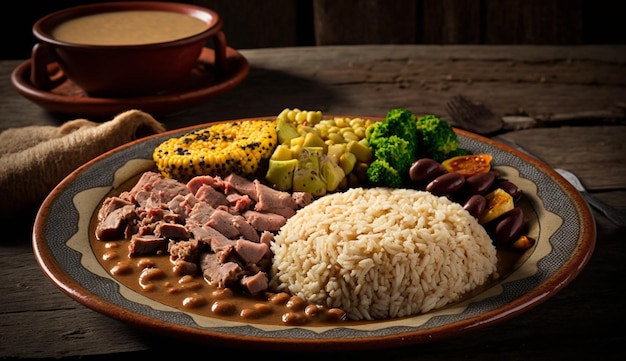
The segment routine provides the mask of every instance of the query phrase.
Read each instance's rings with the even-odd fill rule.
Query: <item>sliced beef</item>
[[[291,196],[294,200],[298,208],[302,208],[312,203],[313,201],[313,197],[311,193],[305,192],[293,192]]]
[[[115,196],[111,197],[105,199],[98,212],[97,216],[99,221],[105,220],[110,213],[115,210],[121,208],[125,206],[134,206],[134,204],[130,201]]]
[[[186,185],[174,179],[169,178],[165,178],[159,174],[154,172],[145,172],[136,184],[129,192],[131,195],[135,195],[143,191],[152,193],[153,197],[161,203],[167,203],[178,194],[185,195],[190,192]]]
[[[281,227],[286,223],[287,219],[279,214],[271,213],[266,213],[255,211],[246,211],[243,215],[246,219],[254,228],[260,232],[265,231],[270,231],[274,232],[280,230]]]
[[[106,217],[98,223],[95,232],[97,239],[106,241],[107,240],[116,240],[125,237],[125,232],[130,220],[136,217],[136,213],[135,212],[136,208],[133,204],[128,204],[109,212]]]
[[[253,295],[258,294],[263,291],[267,290],[269,282],[267,275],[263,272],[257,272],[256,274],[249,276],[243,276],[240,282],[241,286],[249,293]]]
[[[231,213],[236,214],[241,214],[253,207],[253,202],[251,198],[247,195],[242,195],[238,193],[232,193],[227,196],[227,200],[229,201]]]
[[[260,236],[260,243],[264,243],[265,244],[269,247],[274,240],[274,234],[271,232],[266,230],[262,232]]]
[[[221,233],[226,237],[231,239],[239,236],[240,232],[234,224],[235,223],[234,218],[237,216],[230,213],[221,209],[216,209],[211,216],[209,220],[205,225],[212,227]]]
[[[223,250],[225,248],[234,246],[234,241],[227,238],[222,234],[210,226],[194,225],[188,228],[195,239],[199,241],[207,244],[215,251]]]
[[[166,204],[167,208],[177,215],[182,219],[187,218],[194,206],[198,201],[193,194],[189,193],[190,194],[184,195],[180,194],[176,196]]]
[[[168,240],[164,238],[153,235],[135,235],[131,237],[129,245],[129,254],[131,257],[134,256],[150,254],[158,254],[167,251],[168,245]]]
[[[246,239],[253,242],[259,242],[259,234],[257,231],[243,216],[238,215],[233,217],[233,223],[234,227],[238,230],[241,236]]]
[[[255,187],[257,195],[257,202],[254,209],[257,211],[265,211],[276,210],[286,208],[293,210],[297,209],[296,203],[289,192],[279,191],[261,183],[259,180],[254,180],[253,183]]]
[[[182,260],[186,261],[193,262],[197,261],[200,254],[203,250],[202,243],[195,239],[188,239],[190,240],[176,241],[169,241],[167,249],[170,255],[170,260],[173,261]]]
[[[196,223],[202,225],[206,225],[209,221],[212,215],[215,211],[215,209],[205,202],[197,202],[193,207],[186,221],[187,224],[191,224]]]
[[[159,222],[155,228],[154,233],[157,237],[158,236],[169,239],[186,239],[190,238],[190,232],[183,225],[175,223]]]
[[[254,202],[258,201],[256,185],[253,182],[242,176],[232,173],[224,179],[225,187],[225,193],[228,195],[234,191],[242,195],[248,195]]]
[[[215,208],[222,206],[228,207],[231,205],[227,199],[225,194],[208,185],[204,184],[196,191],[195,196],[199,201],[203,201]]]
[[[191,179],[186,185],[191,193],[196,194],[199,189],[204,185],[209,186],[224,193],[225,186],[224,181],[221,177],[217,176],[201,175],[203,176],[197,176]]]
[[[240,258],[244,263],[245,265],[250,264],[256,264],[262,260],[268,253],[269,248],[266,244],[253,242],[243,239],[238,239],[235,244],[234,250]]]
[[[205,253],[201,255],[200,266],[204,277],[208,283],[220,288],[225,288],[238,284],[242,274],[243,270],[238,263],[230,261],[225,261],[223,256],[218,252],[216,253]]]

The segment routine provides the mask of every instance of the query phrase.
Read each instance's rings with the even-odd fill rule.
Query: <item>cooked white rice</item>
[[[427,312],[456,301],[466,293],[485,283],[496,271],[496,250],[484,228],[460,205],[445,198],[435,196],[428,192],[406,189],[374,188],[353,188],[341,193],[334,193],[318,199],[289,219],[276,236],[271,246],[274,256],[272,271],[272,287],[304,298],[314,303],[343,309],[351,320],[368,320],[401,317]]]

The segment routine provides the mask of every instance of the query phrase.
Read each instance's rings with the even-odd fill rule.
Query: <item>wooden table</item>
[[[197,107],[159,118],[169,129],[216,120],[277,114],[286,107],[322,111],[326,114],[382,116],[393,107],[405,107],[418,114],[434,113],[452,122],[443,106],[452,95],[461,94],[488,106],[500,116],[506,116],[506,138],[519,142],[553,166],[566,168],[577,174],[593,194],[614,206],[626,210],[626,161],[624,145],[626,141],[626,46],[543,47],[525,46],[412,46],[354,46],[241,50],[252,66],[250,74],[240,86]],[[460,359],[503,360],[558,359],[622,359],[626,356],[623,305],[626,294],[626,251],[624,231],[593,209],[597,227],[597,245],[591,260],[574,281],[547,301],[513,319],[445,340],[395,349],[341,354],[341,359],[371,356],[388,360],[421,359],[453,360]],[[3,233],[0,249],[0,358],[53,358],[81,356],[152,356],[171,351],[213,353],[215,349],[148,334],[84,307],[57,289],[40,270],[32,254],[31,233],[35,210],[23,214],[2,216]],[[0,129],[36,124],[56,125],[72,117],[52,115],[20,96],[12,87],[9,76],[20,61],[0,61]],[[322,354],[286,354],[278,356],[312,360],[328,356]],[[269,352],[237,350],[239,356],[270,356]]]

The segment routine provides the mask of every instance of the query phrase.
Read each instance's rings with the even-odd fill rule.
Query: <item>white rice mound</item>
[[[271,246],[274,255],[270,285],[278,291],[285,291],[317,304],[343,309],[351,320],[370,320],[403,317],[427,312],[459,300],[463,295],[488,281],[492,277],[497,278],[497,260],[496,249],[484,228],[459,204],[425,191],[379,188],[353,188],[343,192],[326,195],[298,211],[280,230]]]

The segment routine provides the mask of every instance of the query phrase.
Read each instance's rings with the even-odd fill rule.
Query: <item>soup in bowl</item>
[[[122,97],[151,95],[166,91],[191,72],[208,40],[213,39],[217,71],[224,67],[226,42],[222,29],[222,21],[217,13],[209,9],[189,4],[164,2],[110,2],[72,7],[49,14],[36,22],[32,31],[39,42],[33,47],[31,75],[31,81],[38,89],[47,90],[52,87],[53,81],[48,71],[48,64],[55,60],[66,76],[91,96],[112,97]]]

